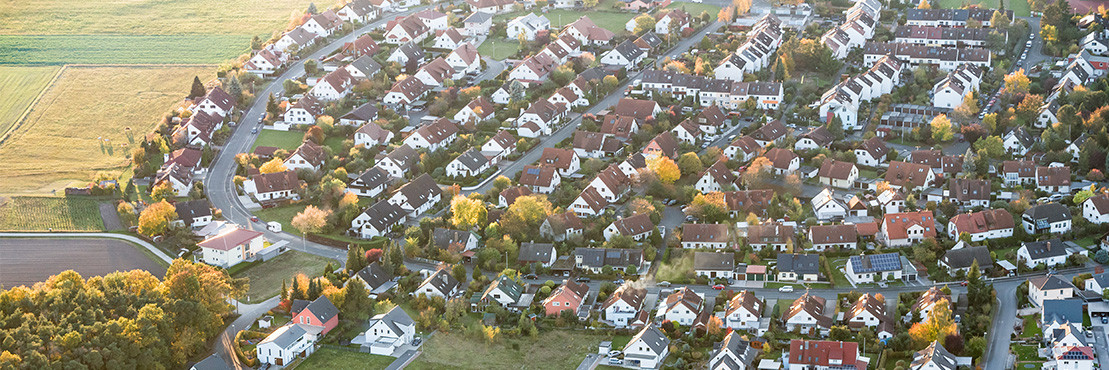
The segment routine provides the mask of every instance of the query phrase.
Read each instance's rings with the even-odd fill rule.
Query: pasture
[[[136,146],[166,112],[187,93],[194,75],[206,81],[214,77],[215,68],[211,66],[191,67],[66,67],[58,81],[47,89],[43,97],[32,109],[27,118],[0,147],[0,173],[4,173],[5,180],[0,182],[0,194],[42,194],[58,191],[75,181],[86,181],[99,171],[118,171],[128,164],[131,149]]]
[[[0,96],[6,97],[0,100],[0,138],[13,125],[32,103],[34,99],[48,84],[57,71],[59,67],[0,66]]]
[[[215,64],[226,61],[248,51],[251,36],[239,34],[226,35],[214,34],[195,34],[191,35],[0,35],[0,65],[5,64]]]
[[[0,231],[100,231],[104,229],[98,206],[98,201],[93,198],[77,197],[0,197]]]

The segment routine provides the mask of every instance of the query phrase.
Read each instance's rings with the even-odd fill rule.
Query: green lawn
[[[1013,10],[1016,16],[1030,16],[1030,6],[1027,0],[1010,0],[1005,3],[1005,8],[1009,10]],[[962,8],[965,3],[963,0],[940,0],[939,3],[942,8],[947,9],[951,9]],[[968,3],[972,5],[979,5],[980,7],[996,9],[999,7],[999,0],[975,0]]]
[[[215,34],[185,35],[114,35],[0,35],[0,64],[49,64],[53,65],[68,64],[214,64],[226,61],[248,51],[251,35],[246,34],[220,35]]]
[[[1038,315],[1029,315],[1023,317],[1023,330],[1020,337],[1027,338],[1042,335],[1042,330],[1039,326],[1038,319]]]
[[[626,23],[639,14],[637,13],[612,11],[610,6],[606,6],[602,4],[589,11],[584,12],[577,10],[553,9],[544,14],[538,11],[534,11],[535,14],[545,16],[550,20],[552,28],[560,28],[579,19],[582,15],[587,15],[596,25],[609,30],[617,34],[626,32]],[[512,12],[494,16],[493,22],[506,22],[522,15],[526,14],[526,12]]]
[[[536,338],[526,338],[512,339],[501,336],[496,344],[474,339],[459,332],[437,332],[423,347],[423,353],[407,368],[412,370],[465,369],[572,369],[578,366],[586,354],[595,353],[599,344],[603,337],[577,332],[556,330],[543,332]]]
[[[1099,238],[1095,235],[1091,236],[1089,236],[1079,239],[1075,240],[1075,243],[1083,247],[1088,247],[1093,245],[1097,243]]]
[[[503,60],[517,53],[519,49],[519,43],[512,41],[488,39],[481,44],[477,49],[479,53],[484,56],[488,56],[496,60]]]
[[[630,340],[632,336],[628,335],[615,335],[612,339],[612,349],[617,350],[622,350],[627,344]]]
[[[47,85],[58,71],[58,67],[4,66],[0,68],[0,96],[5,96],[5,99],[0,99],[0,138],[28,108],[32,102]]]
[[[859,177],[862,178],[867,178],[874,179],[878,178],[877,171],[873,169],[869,169],[861,168],[859,172]]]
[[[342,350],[326,347],[321,347],[295,368],[304,370],[317,369],[383,369],[393,362],[396,358],[388,356],[367,354],[353,351]]]
[[[282,231],[301,236],[302,234],[291,225],[291,221],[294,216],[305,209],[308,203],[301,203],[259,210],[254,212],[257,217],[266,222],[274,221],[279,222],[282,226]]]
[[[1037,347],[1030,345],[1012,345],[1011,349],[1018,357],[1018,361],[1042,361],[1042,359],[1038,356],[1037,351]]]
[[[673,2],[665,9],[683,9],[693,17],[699,17],[702,12],[708,12],[712,21],[716,20],[721,7],[714,5],[703,3],[679,2]]]
[[[839,268],[845,266],[848,258],[839,258],[829,261],[830,266],[833,274],[832,279],[834,283],[837,287],[843,288],[847,287],[852,286],[850,282],[846,277],[843,269]]]
[[[247,303],[259,302],[279,294],[280,288],[283,280],[290,281],[296,274],[303,273],[310,277],[320,276],[330,259],[296,251],[290,250],[271,260],[250,267],[234,275],[237,278],[249,278],[249,286],[246,299]]]
[[[304,132],[297,131],[262,130],[251,149],[261,146],[269,146],[281,148],[290,151],[294,150],[304,141]]]
[[[98,205],[99,201],[94,198],[80,197],[0,197],[0,231],[100,231],[104,230],[103,222],[100,216]]]

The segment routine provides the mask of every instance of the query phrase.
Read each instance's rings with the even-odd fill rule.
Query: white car
[[[778,292],[787,293],[792,292],[794,291],[794,287],[792,286],[783,286],[778,289],[780,291]]]
[[[622,353],[622,352],[618,350],[610,350],[608,354],[609,357],[614,357],[612,358],[619,357]]]

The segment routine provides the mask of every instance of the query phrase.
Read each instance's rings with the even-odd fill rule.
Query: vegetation
[[[321,369],[384,369],[397,359],[389,356],[377,355],[358,352],[352,349],[341,350],[330,347],[322,347],[313,352],[313,354],[298,365],[296,369],[304,370]]]
[[[266,262],[264,266],[255,265],[234,274],[238,278],[247,278],[250,283],[249,290],[244,293],[247,302],[259,302],[279,294],[282,282],[298,274],[304,274],[313,277],[322,275],[324,268],[331,260],[326,258],[296,251],[288,251]]]
[[[568,369],[576,367],[586,354],[595,352],[602,337],[567,331],[550,331],[541,333],[535,338],[505,339],[495,343],[488,343],[472,340],[463,334],[452,332],[438,332],[422,348],[424,352],[408,368],[418,370],[452,368],[468,369],[489,368],[502,368],[511,363],[514,368],[531,369]],[[458,356],[465,352],[467,356]]]
[[[0,138],[19,119],[32,103],[34,99],[46,86],[59,69],[55,67],[6,66],[0,68],[0,95],[5,97],[0,103]]]
[[[0,231],[102,231],[104,227],[99,211],[97,199],[78,197],[34,197],[20,196],[7,198],[0,197]]]
[[[0,47],[20,52],[0,54],[0,64],[48,64],[52,65],[67,64],[214,64],[226,61],[248,51],[250,35],[197,34],[185,35],[141,35],[92,34],[84,35],[0,35]]]

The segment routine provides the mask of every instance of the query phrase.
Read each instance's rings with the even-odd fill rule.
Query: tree
[[[1074,195],[1072,200],[1074,205],[1078,205],[1084,202],[1088,199],[1096,195],[1094,192],[1087,188],[1080,191]]]
[[[277,102],[272,92],[269,96],[267,103],[266,111],[270,117],[277,117],[280,113],[279,107]]]
[[[263,174],[282,172],[288,171],[283,162],[283,160],[279,158],[274,158],[259,167],[259,172]]]
[[[193,99],[199,97],[205,96],[207,92],[205,86],[201,81],[198,76],[194,76],[194,79],[191,87],[191,91],[188,97],[189,99]]]
[[[915,324],[910,328],[909,333],[916,347],[923,347],[934,341],[944,340],[948,335],[957,334],[957,328],[952,318],[949,303],[946,299],[940,299],[935,305],[928,317],[925,321]]]
[[[465,284],[467,280],[466,278],[467,272],[466,268],[461,264],[455,264],[451,270],[451,276],[453,277],[461,283]]]
[[[1059,33],[1057,27],[1051,24],[1041,24],[1040,35],[1046,43],[1056,43],[1059,39]]]
[[[348,249],[346,264],[346,268],[352,276],[367,266],[367,262],[362,252],[362,249],[356,245],[351,244]]]
[[[323,145],[325,138],[325,134],[320,126],[314,125],[309,127],[308,131],[305,133],[304,140],[310,140],[318,145]]]
[[[238,76],[233,76],[229,78],[228,87],[228,94],[232,96],[237,102],[242,102],[242,92],[243,92],[241,83],[238,78]]]
[[[306,11],[307,14],[316,14],[318,13],[316,5],[314,3],[310,3]]]
[[[1011,97],[1023,95],[1028,93],[1030,88],[1030,81],[1022,68],[1004,77],[1004,91]]]
[[[991,28],[998,29],[1003,29],[1008,28],[1010,23],[1010,19],[1003,13],[999,10],[995,10],[990,19],[990,24]]]
[[[648,168],[656,174],[661,182],[665,184],[672,184],[679,179],[681,175],[681,171],[678,165],[674,161],[667,157],[663,156],[659,156],[653,158],[648,161]]]
[[[921,0],[917,7],[919,9],[931,9],[931,7],[928,1],[926,0]]]
[[[162,200],[149,206],[143,210],[139,217],[138,224],[138,232],[143,235],[150,236],[161,234],[168,228],[169,222],[178,219],[175,207],[164,200]]]
[[[977,100],[973,94],[968,94],[964,96],[962,104],[955,108],[956,118],[961,122],[968,122],[978,113],[979,109],[977,102]]]
[[[698,174],[702,171],[702,163],[696,152],[688,152],[681,155],[678,159],[677,163],[679,170],[680,168],[681,175],[686,176]]]
[[[752,6],[752,0],[732,0],[732,6],[735,8],[737,15],[743,15],[748,14]]]
[[[599,0],[583,0],[583,6],[588,9],[591,9],[597,6],[599,2]]]
[[[751,162],[751,163],[742,175],[741,179],[743,184],[749,189],[757,189],[763,187],[770,176],[771,162],[765,157],[760,156]]]
[[[154,186],[151,190],[151,194],[150,195],[153,201],[158,202],[165,200],[171,200],[175,198],[177,194],[172,185],[167,181],[163,181]]]
[[[531,235],[537,230],[540,223],[553,212],[553,207],[544,194],[535,195],[521,196],[509,207],[501,218],[500,225],[506,233],[518,236]]]
[[[969,176],[976,172],[976,163],[975,155],[971,147],[968,147],[964,155],[963,162],[963,171]]]
[[[934,141],[938,143],[947,142],[953,139],[953,135],[954,135],[951,122],[945,114],[940,114],[933,119],[930,124],[933,142]]]
[[[295,215],[291,221],[292,226],[305,235],[322,231],[327,224],[327,219],[331,213],[329,210],[322,210],[313,205],[308,205],[304,210]]]
[[[369,292],[364,284],[359,280],[349,280],[342,290],[344,298],[340,308],[341,313],[346,317],[353,318],[357,320],[364,320],[371,316],[373,312],[373,300],[369,298]]]
[[[454,226],[464,229],[468,229],[475,226],[485,226],[487,211],[486,207],[483,201],[469,198],[459,195],[452,198],[451,203],[451,221]]]
[[[634,33],[638,35],[642,35],[655,29],[656,21],[654,17],[645,13],[640,15],[635,18],[635,22]]]
[[[723,22],[723,23],[727,24],[731,22],[735,14],[735,9],[729,6],[730,7],[725,7],[720,9],[717,16],[719,21]],[[588,0],[591,1],[598,1],[596,0]]]
[[[1000,159],[1005,153],[1003,140],[1000,137],[996,136],[990,136],[975,142],[973,148],[977,151],[985,150],[990,159]]]

